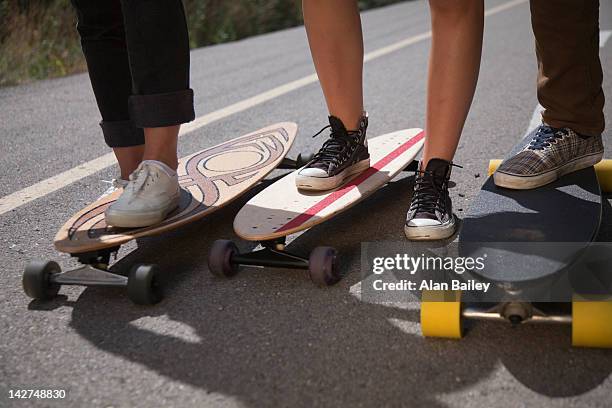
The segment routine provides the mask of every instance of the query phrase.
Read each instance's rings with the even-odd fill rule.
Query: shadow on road
[[[245,199],[222,210],[218,217],[210,217],[170,234],[140,242],[140,248],[119,263],[118,268],[127,268],[133,262],[156,262],[171,275],[166,300],[154,307],[132,306],[122,291],[91,289],[85,291],[74,305],[71,324],[81,336],[100,349],[144,366],[171,379],[213,392],[234,397],[251,406],[288,406],[339,405],[390,406],[399,404],[445,406],[439,396],[464,390],[490,376],[501,363],[522,385],[545,396],[560,397],[580,395],[594,388],[609,376],[612,366],[612,352],[603,350],[571,349],[569,328],[552,326],[522,326],[515,329],[499,324],[477,324],[463,341],[423,339],[419,334],[417,305],[406,309],[363,303],[351,294],[350,287],[359,282],[360,241],[403,239],[403,222],[413,183],[407,178],[393,183],[339,217],[312,229],[290,244],[293,252],[305,254],[315,245],[334,245],[340,252],[342,269],[352,272],[338,285],[323,289],[315,288],[302,271],[245,269],[232,280],[211,277],[206,267],[207,251],[215,238],[234,238],[230,221]]]

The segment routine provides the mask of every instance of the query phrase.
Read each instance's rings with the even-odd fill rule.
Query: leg
[[[503,162],[494,174],[495,185],[515,189],[530,189],[539,187],[554,181],[566,174],[592,166],[603,158],[604,149],[601,134],[604,128],[602,80],[603,76],[599,56],[599,29],[598,24],[599,0],[586,0],[582,1],[562,0],[555,1],[531,0],[532,25],[536,40],[536,52],[538,60],[538,99],[544,108],[542,124],[532,132],[530,144],[517,154]]]
[[[532,25],[536,40],[536,52],[538,60],[538,99],[544,108],[543,121],[554,128],[569,128],[582,135],[596,136],[602,134],[604,127],[604,95],[602,89],[603,74],[599,57],[599,0],[574,1],[570,0],[549,1],[545,0],[531,0]]]
[[[155,160],[163,162],[175,171],[178,165],[177,150],[178,136],[180,125],[173,126],[149,128],[144,128],[145,140],[145,148],[143,158],[143,160]]]
[[[368,168],[370,164],[366,140],[367,116],[363,111],[362,73],[363,69],[363,44],[360,18],[357,0],[303,0],[304,19],[314,64],[319,77],[330,115],[329,119],[331,135],[311,161],[300,172],[296,178],[297,188],[311,190],[326,190],[336,188],[350,178]]]
[[[114,151],[121,169],[121,178],[127,180],[129,175],[141,162],[144,151],[144,138],[142,130],[134,127],[130,120],[127,100],[131,94],[132,82],[129,66],[120,2],[116,0],[109,0],[101,2],[86,0],[72,0],[77,12],[78,20],[77,29],[80,35],[82,48],[87,62],[91,82],[102,119],[101,125],[106,142]]]
[[[189,40],[182,0],[160,0],[155,2],[121,0],[126,30],[126,37],[132,78],[133,94],[129,99],[130,117],[136,126],[144,129],[145,142],[144,160],[159,160],[174,170],[177,166],[177,141],[180,124],[194,120],[193,92],[189,87]]]
[[[145,145],[141,144],[136,146],[126,147],[114,147],[113,151],[118,162],[120,167],[120,175],[122,180],[128,180],[129,176],[138,166],[142,162],[145,151]]]
[[[363,45],[360,16],[357,1],[353,0],[303,0],[304,20],[314,64],[324,93],[330,115],[337,117],[344,123],[349,130],[357,130],[363,111],[362,71],[363,67]]]
[[[132,83],[132,94],[129,98],[129,117],[136,127],[144,129],[145,147],[142,163],[132,175],[122,194],[105,212],[106,222],[112,226],[132,228],[145,227],[162,222],[179,204],[181,193],[177,173],[177,142],[180,125],[194,119],[193,92],[189,87],[189,42],[182,0],[121,0]]]
[[[432,27],[433,33],[429,64],[426,129],[426,138],[423,155],[405,225],[405,234],[409,240],[434,240],[450,238],[455,232],[456,222],[452,210],[452,204],[448,191],[452,162],[474,94],[479,72],[481,54],[484,16],[484,7],[483,0],[430,0]]]
[[[432,27],[432,42],[429,63],[426,124],[427,135],[423,155],[423,167],[432,158],[438,158],[449,161],[453,159],[474,94],[479,73],[481,55],[484,19],[484,5],[482,0],[468,1],[446,0],[430,0]]]

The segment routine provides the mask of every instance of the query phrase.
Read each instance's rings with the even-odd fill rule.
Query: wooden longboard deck
[[[107,207],[119,197],[122,191],[118,191],[93,203],[77,213],[59,230],[55,238],[55,248],[61,252],[76,253],[100,250],[123,244],[133,239],[161,233],[199,219],[221,208],[250,189],[281,163],[296,137],[297,125],[289,121],[269,126],[252,133],[239,137],[180,159],[178,169],[179,181],[182,188],[179,207],[161,223],[150,227],[131,229],[108,227],[105,222],[104,213]]]
[[[293,172],[271,185],[250,200],[239,212],[234,221],[234,230],[241,238],[252,241],[270,240],[310,228],[345,210],[370,195],[384,185],[415,159],[422,148],[424,141],[424,132],[420,129],[406,129],[373,138],[368,140],[370,155],[370,168],[356,176],[339,188],[328,192],[308,192],[297,189],[295,182],[297,171]]]
[[[495,186],[492,176],[488,178],[463,221],[459,237],[459,248],[464,256],[476,256],[487,253],[486,269],[477,273],[490,280],[507,282],[532,281],[547,277],[569,265],[580,252],[590,244],[597,234],[601,220],[602,204],[601,191],[594,168],[590,167],[567,175],[548,185],[532,190],[512,190]],[[512,150],[511,155],[521,150],[530,139],[530,135]]]

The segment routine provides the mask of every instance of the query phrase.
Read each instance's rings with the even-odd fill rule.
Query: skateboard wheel
[[[494,159],[489,161],[488,170],[488,176],[491,176],[496,171],[500,164],[501,164],[502,160],[496,159]]]
[[[234,242],[227,240],[216,240],[213,244],[209,253],[208,262],[209,269],[212,274],[219,277],[233,277],[238,271],[238,265],[232,263],[232,258],[234,255],[239,253],[238,249]]]
[[[161,287],[159,280],[159,268],[155,265],[137,265],[132,268],[128,276],[127,293],[129,298],[133,303],[141,305],[152,305],[161,301],[163,297]]]
[[[52,261],[31,261],[25,268],[22,282],[24,291],[26,295],[34,299],[43,300],[49,300],[56,296],[59,290],[60,285],[51,283],[49,278],[53,274],[58,274],[62,271],[57,263]]]
[[[603,160],[594,166],[597,174],[598,179],[602,192],[607,193],[612,192],[612,160]]]
[[[612,299],[608,298],[603,300],[591,301],[574,299],[572,303],[572,345],[580,347],[589,347],[612,348]]]
[[[462,337],[461,306],[460,295],[460,291],[422,291],[421,314],[421,330],[424,337],[437,337],[458,339]]]
[[[333,247],[316,247],[311,253],[309,259],[309,274],[312,282],[320,286],[330,286],[336,283],[341,279],[336,262],[337,252]]]

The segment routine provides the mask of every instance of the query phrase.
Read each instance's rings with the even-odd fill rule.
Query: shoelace
[[[559,140],[568,135],[568,132],[564,129],[557,128],[553,128],[549,126],[543,125],[538,128],[535,135],[530,143],[528,148],[531,150],[542,150],[548,147],[557,140]]]
[[[118,179],[113,179],[111,180],[100,180],[104,183],[109,185],[99,198],[102,198],[111,194],[120,188],[124,188],[124,183],[120,182],[122,181]]]
[[[335,132],[332,131],[329,139],[325,141],[321,148],[314,156],[312,163],[321,162],[327,164],[333,163],[334,165],[338,165],[342,160],[346,160],[351,156],[347,153],[351,150],[351,145],[357,141],[352,136],[359,133],[356,131],[347,131],[349,138],[337,136]],[[327,129],[331,128],[331,125],[327,125],[314,135],[311,137],[315,138]]]
[[[112,188],[116,189],[121,188],[124,186],[119,179],[113,178],[115,179],[109,180],[102,180],[103,183],[111,185],[109,187],[109,189]]]
[[[449,180],[443,179],[441,183],[436,183],[436,178],[432,172],[417,169],[414,192],[414,196],[411,203],[410,210],[416,213],[426,213],[435,214],[437,211],[443,213],[446,211],[446,201],[443,194],[447,188]],[[463,168],[462,166],[452,163],[450,165],[454,167]]]
[[[151,175],[151,171],[145,170],[146,164],[142,164],[129,176],[130,182],[127,184],[126,189],[130,189],[130,193],[136,193],[142,190],[147,184],[148,180]]]
[[[440,204],[446,200],[440,200],[441,192],[443,190],[444,182],[439,189],[436,185],[433,175],[429,172],[418,170],[415,182],[414,197],[411,203],[410,210],[419,213],[428,213],[435,214],[436,210],[443,213],[445,204]]]

